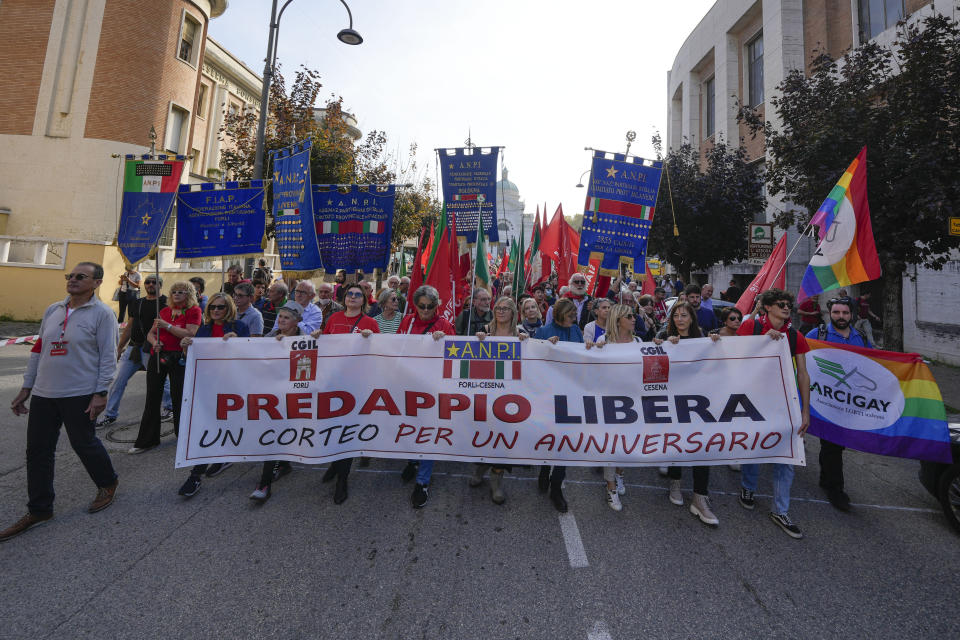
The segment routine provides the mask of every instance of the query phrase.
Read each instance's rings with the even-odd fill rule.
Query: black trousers
[[[331,464],[331,468],[335,469],[338,477],[345,477],[349,475],[352,464],[352,458],[346,458],[335,461]]]
[[[694,493],[701,495],[708,495],[709,475],[709,466],[692,466],[693,486]],[[682,472],[681,471],[682,467],[676,466],[670,466],[668,469],[668,477],[672,480],[677,480],[681,479]]]
[[[828,490],[838,490],[842,491],[844,488],[843,465],[842,455],[845,448],[828,440],[820,439],[821,446],[819,455],[820,471],[820,486]]]
[[[139,291],[132,292],[120,292],[118,303],[119,309],[118,322],[123,324],[125,313],[128,309],[139,297]]]
[[[154,353],[150,356],[147,371],[147,393],[145,406],[138,435],[134,446],[140,448],[147,448],[160,444],[161,419],[160,414],[165,379],[169,376],[170,382],[170,392],[173,405],[174,419],[174,432],[178,435],[185,371],[185,367],[179,364],[179,352],[164,352],[165,358],[160,358],[161,364],[158,372],[157,368],[158,354]]]
[[[567,466],[547,466],[548,469],[551,469],[549,477],[552,488],[554,486],[559,489],[566,476]]]
[[[86,395],[62,398],[49,398],[33,396],[30,401],[28,420],[26,453],[28,492],[28,509],[32,514],[52,514],[55,495],[54,488],[54,476],[55,454],[61,426],[65,426],[70,443],[94,483],[99,487],[111,486],[117,479],[109,454],[95,433],[95,423],[85,412],[93,395]]]
[[[291,468],[291,462],[282,460],[280,461],[267,461],[263,462],[262,471],[257,487],[268,486],[272,484],[274,468]]]

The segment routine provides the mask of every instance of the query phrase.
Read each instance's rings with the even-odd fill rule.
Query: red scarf
[[[763,314],[756,317],[754,321],[759,323],[761,327],[761,333],[764,334],[769,330],[774,328],[769,321],[767,315]],[[788,330],[791,327],[792,319],[788,318],[780,328],[775,330],[786,334]]]
[[[569,291],[563,295],[565,296],[563,297],[575,300],[582,300],[587,297],[586,293],[579,295],[574,294],[572,291]]]

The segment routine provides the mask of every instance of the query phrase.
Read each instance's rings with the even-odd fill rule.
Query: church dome
[[[509,191],[519,193],[519,189],[515,183],[508,180],[508,171],[505,166],[502,170],[502,179],[495,184],[498,191]]]

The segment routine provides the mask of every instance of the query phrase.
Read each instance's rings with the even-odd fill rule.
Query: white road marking
[[[941,513],[940,509],[861,503],[850,503],[855,507],[892,511],[919,513]],[[626,487],[664,492],[668,492],[668,488],[664,486],[635,483],[625,483]],[[381,470],[355,467],[352,472],[393,475],[399,475],[401,470]],[[569,484],[595,486],[605,486],[605,481],[577,480],[566,478],[564,482],[564,486]],[[804,502],[818,504],[829,505],[829,501],[822,499],[791,496],[791,502]],[[432,476],[460,478],[470,478],[472,474],[467,474],[447,472],[434,472]],[[327,466],[309,465],[303,465],[296,468],[313,471],[326,471]],[[505,476],[514,481],[536,481],[537,477],[517,476]],[[739,496],[739,492],[730,492],[711,489],[711,495],[718,495]],[[771,494],[755,493],[755,497],[764,498],[772,498]]]
[[[596,621],[593,626],[592,630],[587,633],[587,640],[612,640],[612,637],[603,621]]]
[[[559,514],[561,530],[568,555],[571,568],[584,568],[589,566],[586,554],[575,518],[572,513]]]

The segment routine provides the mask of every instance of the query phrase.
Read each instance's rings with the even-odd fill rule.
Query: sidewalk
[[[40,324],[27,322],[0,322],[0,338],[4,339],[35,335],[39,333]]]

